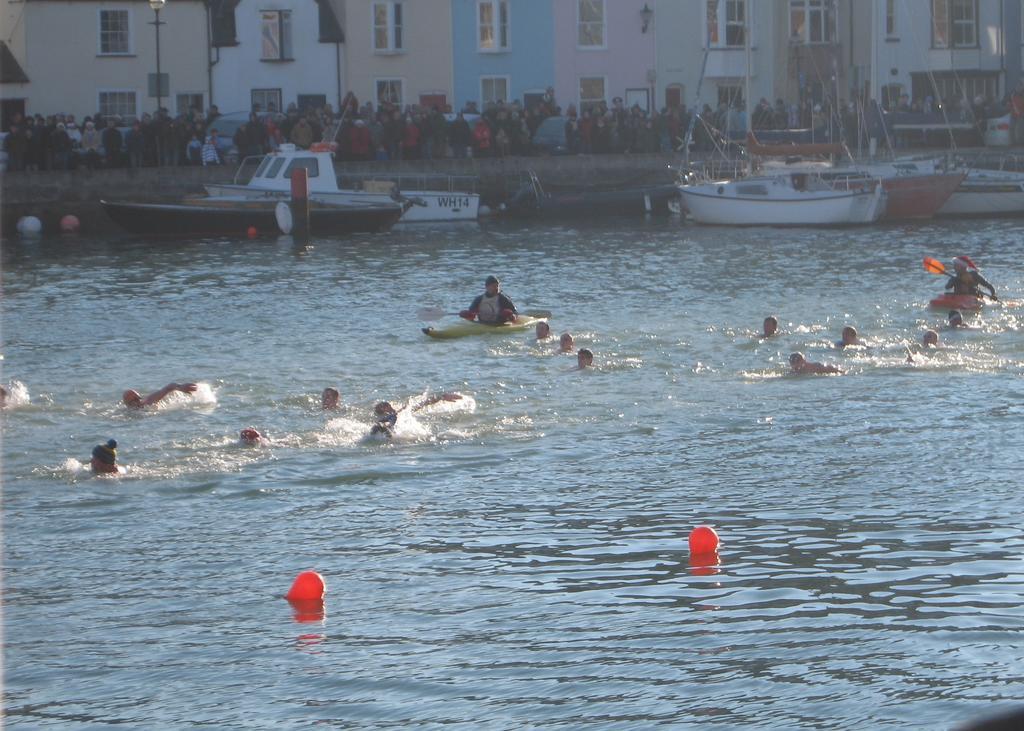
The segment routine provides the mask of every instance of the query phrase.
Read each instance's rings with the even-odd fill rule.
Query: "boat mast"
[[[710,26],[706,22],[705,33],[706,37],[705,50],[702,62],[701,71],[698,81],[693,109],[691,113],[684,141],[684,163],[688,169],[690,162],[690,146],[697,118],[700,112],[701,90],[705,76],[706,68],[711,47],[711,37]],[[716,1],[716,19],[717,17],[718,8]]]
[[[878,42],[879,30],[877,24],[878,20],[878,4],[882,0],[874,0],[871,4],[871,56],[869,82],[868,112],[865,117],[869,122],[869,129],[874,130],[877,123],[882,123],[880,106],[878,105],[877,70]],[[869,141],[869,155],[871,159],[875,158],[878,143],[877,136],[870,136]]]
[[[744,90],[745,102],[745,118],[746,133],[745,137],[748,141],[752,132],[752,122],[750,102],[751,72],[751,31],[752,21],[751,17],[752,3],[748,0],[743,4],[745,25],[744,33],[745,45],[746,63],[745,86]],[[748,147],[748,174],[753,174],[753,159]]]

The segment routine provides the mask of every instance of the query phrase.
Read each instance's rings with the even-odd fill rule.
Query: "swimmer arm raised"
[[[170,383],[161,389],[146,396],[141,403],[142,406],[150,406],[156,404],[172,392],[177,391],[185,393],[195,392],[198,387],[196,383],[186,383],[182,384],[176,383]]]
[[[442,401],[457,401],[463,398],[461,394],[453,392],[446,392],[444,393],[435,395],[430,397],[423,402],[412,407],[411,411],[416,411],[439,402]]]

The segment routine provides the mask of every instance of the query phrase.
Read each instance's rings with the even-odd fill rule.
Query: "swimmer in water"
[[[340,394],[339,390],[333,387],[326,387],[322,393],[322,410],[336,410],[340,408]]]
[[[939,337],[937,332],[933,329],[929,329],[924,332],[922,339],[922,344],[924,348],[933,347],[938,347],[939,343]]]
[[[850,325],[843,328],[841,336],[841,340],[836,342],[835,344],[837,348],[843,348],[855,345],[862,345],[856,329]]]
[[[248,445],[253,446],[262,444],[265,438],[259,431],[252,427],[241,430],[240,435],[240,442],[244,445]]]
[[[549,324],[545,321],[541,321],[536,324],[535,334],[537,340],[543,340],[549,338],[551,335]]]
[[[117,473],[119,469],[116,463],[116,454],[117,442],[113,438],[104,443],[93,448],[92,452],[90,465],[93,472],[99,474]]]
[[[950,328],[965,328],[967,327],[963,320],[962,313],[958,310],[950,310],[948,314],[948,319],[947,326]]]
[[[157,404],[161,400],[174,391],[179,391],[185,393],[191,393],[196,391],[198,387],[196,383],[187,383],[181,384],[175,383],[171,383],[161,389],[144,397],[136,391],[131,389],[124,391],[122,398],[125,405],[129,408],[135,408],[139,409]]]
[[[8,396],[8,392],[6,388],[0,385],[0,410],[6,406],[6,401]]]
[[[560,335],[559,346],[559,351],[563,353],[570,353],[575,349],[573,336],[567,332]]]
[[[778,319],[774,316],[767,316],[763,322],[763,333],[762,337],[766,338],[774,336],[778,333]]]
[[[842,373],[837,366],[816,362],[807,361],[804,355],[799,352],[795,352],[790,355],[789,360],[791,368],[791,373],[800,375],[811,374],[837,374]]]
[[[377,403],[374,407],[374,416],[376,421],[370,432],[370,435],[380,435],[389,439],[393,437],[399,413],[409,407],[409,404],[396,410],[390,402],[383,401]],[[457,401],[463,398],[462,394],[451,392],[448,392],[432,396],[422,402],[411,407],[410,411],[416,411],[441,401]]]
[[[586,348],[581,348],[578,352],[578,357],[577,359],[578,363],[577,370],[583,370],[592,366],[594,357],[592,351]]]

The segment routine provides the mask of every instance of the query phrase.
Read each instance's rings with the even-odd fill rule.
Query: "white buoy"
[[[485,205],[480,205],[478,209],[478,216],[486,216],[491,215],[492,212],[490,207]]]
[[[24,236],[34,236],[39,235],[42,231],[42,223],[39,218],[32,216],[25,216],[20,218],[16,226],[18,233]]]

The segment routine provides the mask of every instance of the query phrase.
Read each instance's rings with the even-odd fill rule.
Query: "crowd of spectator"
[[[255,107],[227,140],[220,136],[216,125],[220,115],[216,106],[173,116],[165,109],[129,121],[99,114],[78,121],[71,114],[13,116],[3,143],[9,170],[64,170],[77,168],[217,165],[263,154],[288,141],[303,149],[322,139],[335,142],[341,160],[395,160],[528,155],[534,152],[536,131],[548,118],[557,117],[565,152],[582,154],[671,152],[680,150],[692,123],[692,143],[697,150],[709,151],[741,136],[747,126],[744,105],[736,100],[704,105],[695,120],[684,104],[651,113],[637,105],[627,107],[620,96],[579,109],[571,103],[563,111],[551,88],[528,107],[518,101],[487,103],[481,111],[473,101],[454,113],[451,107],[362,103],[349,93],[338,112],[330,106],[301,110],[292,104],[283,112]],[[762,98],[750,113],[753,130],[809,129],[817,140],[856,142],[866,120],[854,102],[787,104]],[[971,104],[953,99],[939,105],[930,97],[912,102],[905,94],[885,109],[894,114],[942,112],[951,121],[979,121],[1014,109],[1014,119],[1024,120],[1024,90],[1020,87],[1001,104],[990,104],[980,96]],[[1024,123],[1015,126],[1015,138],[1024,142]]]

